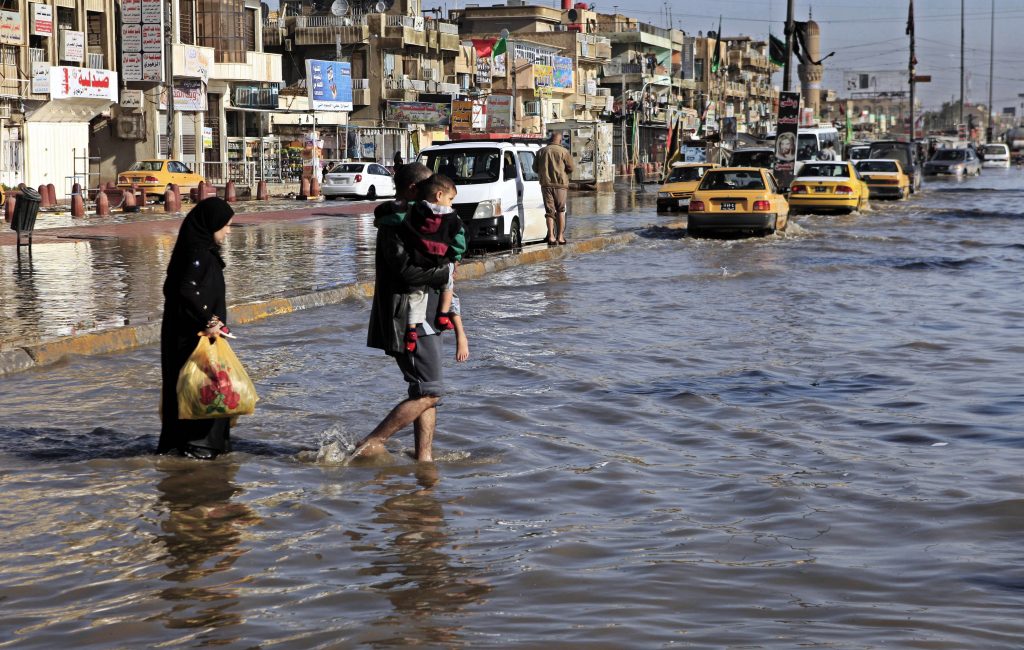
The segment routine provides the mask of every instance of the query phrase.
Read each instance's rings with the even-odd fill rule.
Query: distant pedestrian
[[[402,155],[400,150],[396,150],[394,154],[393,161],[395,171],[403,165],[403,160]]]
[[[834,149],[834,145],[831,141],[827,141],[817,155],[818,160],[827,161],[836,161],[838,157]]]
[[[160,340],[162,392],[161,405],[161,429],[157,453],[181,455],[196,459],[209,460],[230,451],[230,418],[183,420],[178,418],[177,378],[182,368],[195,348],[200,335],[213,339],[219,337],[226,321],[226,288],[223,270],[225,265],[220,249],[229,233],[234,211],[226,201],[216,196],[198,202],[183,221],[168,266],[163,291],[165,300]]]
[[[533,169],[539,177],[545,209],[545,216],[548,230],[546,240],[549,245],[565,244],[566,208],[568,189],[571,176],[574,170],[574,164],[571,154],[560,144],[562,137],[558,131],[550,133],[549,144],[538,152],[534,160]]]
[[[643,163],[638,162],[634,168],[634,178],[638,186],[641,193],[645,193],[645,171]]]

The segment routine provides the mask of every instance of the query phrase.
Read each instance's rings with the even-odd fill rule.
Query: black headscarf
[[[225,226],[234,215],[234,210],[226,201],[218,197],[209,197],[197,203],[187,215],[181,225],[168,268],[169,274],[181,264],[187,264],[191,262],[190,258],[198,251],[210,250],[217,258],[223,268],[224,262],[220,254],[220,247],[214,239],[214,234]]]

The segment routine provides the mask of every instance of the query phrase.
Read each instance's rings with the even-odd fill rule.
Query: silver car
[[[936,150],[931,159],[926,162],[923,169],[925,176],[948,175],[960,178],[981,174],[981,161],[972,148],[946,148]]]

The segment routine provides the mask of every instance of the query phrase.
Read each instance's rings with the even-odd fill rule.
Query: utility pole
[[[986,142],[992,143],[994,134],[992,122],[994,113],[993,106],[994,65],[994,18],[995,0],[991,0],[991,7],[990,47],[990,68],[989,73],[988,104],[987,108],[988,114],[986,133]]]
[[[782,90],[786,92],[790,91],[791,81],[791,61],[793,54],[794,22],[793,14],[794,12],[794,0],[787,0],[787,8],[785,28],[786,46],[784,66],[783,86]]]
[[[965,0],[961,0],[961,21],[960,25],[961,29],[960,66],[960,88],[959,111],[959,124],[964,125],[964,106],[965,84],[964,51],[965,53]]]
[[[166,130],[168,141],[166,156],[174,160],[180,160],[181,156],[175,126],[174,76],[173,65],[173,44],[176,39],[174,17],[172,10],[172,2],[167,2],[166,21],[167,21],[166,30],[167,41],[164,49],[165,65],[164,64],[166,78],[164,86],[167,96],[167,121]]]
[[[910,0],[907,30],[910,40],[909,69],[909,132],[910,136],[909,140],[912,144],[916,138],[915,118],[915,100],[916,96],[915,89],[916,76],[915,33],[915,28],[913,6],[913,0]]]

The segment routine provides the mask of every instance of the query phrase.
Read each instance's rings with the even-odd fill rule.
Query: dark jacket
[[[463,223],[456,213],[435,214],[426,202],[420,201],[411,206],[399,229],[406,249],[413,254],[413,263],[423,268],[460,260],[466,249],[466,244]]]
[[[448,283],[449,269],[447,264],[430,268],[418,267],[412,263],[410,252],[406,247],[399,232],[405,215],[405,207],[396,202],[389,202],[376,207],[374,224],[378,229],[376,241],[375,266],[376,278],[367,339],[368,347],[380,349],[393,356],[404,352],[403,338],[405,333],[409,293],[412,287],[427,287],[438,291]]]

